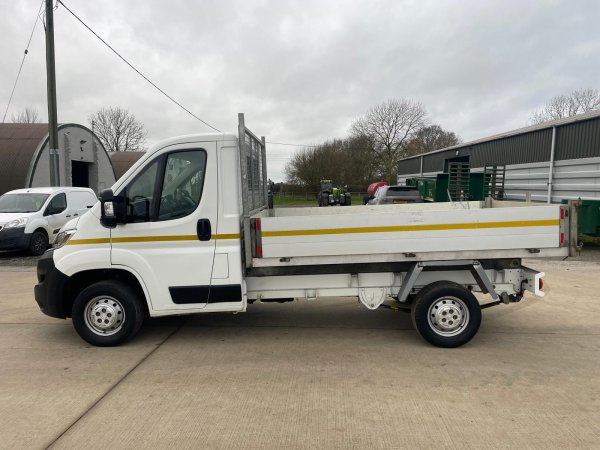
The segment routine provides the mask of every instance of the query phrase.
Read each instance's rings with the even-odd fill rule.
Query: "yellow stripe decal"
[[[176,235],[174,236],[148,236],[126,237],[116,237],[112,239],[112,243],[128,243],[151,242],[185,241],[198,241],[198,235]],[[67,245],[80,245],[103,244],[110,244],[110,238],[99,238],[97,239],[74,239],[67,242]],[[239,239],[241,235],[237,234],[220,234],[218,235],[213,235],[212,239],[216,240]]]
[[[125,243],[148,242],[173,241],[181,241],[198,240],[198,235],[176,235],[174,236],[146,236],[124,237],[118,237],[112,238],[112,243]]]
[[[97,238],[95,239],[78,239],[74,240],[74,239],[70,240],[65,244],[67,245],[76,245],[97,244],[106,244],[110,243],[110,239],[108,238]]]
[[[239,233],[237,234],[222,234],[216,235],[215,239],[220,240],[221,240],[240,239],[240,235]]]
[[[379,233],[421,231],[457,230],[472,229],[508,228],[527,227],[540,227],[559,226],[559,220],[546,220],[518,221],[472,223],[438,224],[369,227],[351,228],[321,229],[274,231],[262,231],[262,237],[302,236],[320,235],[331,235],[365,233]],[[177,235],[175,236],[149,236],[127,237],[117,237],[112,239],[112,243],[164,242],[171,241],[194,241],[199,238],[195,235]],[[110,238],[98,238],[96,239],[76,239],[68,241],[66,245],[110,244]],[[213,235],[213,239],[220,240],[240,239],[240,234],[225,234]]]
[[[443,224],[407,225],[401,226],[389,226],[350,228],[322,229],[296,230],[276,231],[262,231],[262,237],[302,236],[317,235],[347,234],[362,233],[381,233],[396,232],[419,231],[457,230],[468,229],[506,228],[521,227],[536,227],[559,226],[559,220],[534,220],[532,221],[518,221],[494,222]]]

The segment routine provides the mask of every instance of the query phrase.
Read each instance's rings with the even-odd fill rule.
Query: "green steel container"
[[[421,196],[424,201],[435,202],[445,202],[449,201],[448,197],[449,173],[438,173],[436,177],[406,178],[406,185],[414,187],[418,189]],[[483,200],[484,173],[471,173],[469,177],[469,200]]]
[[[582,204],[579,210],[578,225],[578,233],[583,234],[596,237],[600,237],[600,201],[596,200],[582,200]],[[568,200],[563,200],[562,203],[566,204]]]

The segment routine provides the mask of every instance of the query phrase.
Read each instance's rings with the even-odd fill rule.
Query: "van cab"
[[[0,250],[26,250],[33,255],[41,255],[54,240],[62,226],[71,219],[81,216],[86,212],[97,202],[97,198],[93,190],[87,188],[71,187],[41,187],[9,191],[0,197]]]

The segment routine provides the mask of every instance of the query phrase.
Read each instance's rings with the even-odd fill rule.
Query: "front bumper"
[[[17,250],[26,249],[29,245],[31,234],[24,232],[25,228],[23,227],[19,227],[17,228],[2,228],[0,231],[0,250]]]
[[[43,313],[49,316],[57,318],[65,318],[70,315],[70,311],[66,311],[64,300],[69,277],[58,270],[55,266],[53,258],[54,249],[45,252],[42,257],[38,260],[37,271],[38,284],[34,288],[35,300]]]

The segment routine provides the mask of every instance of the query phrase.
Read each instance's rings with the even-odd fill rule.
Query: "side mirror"
[[[125,223],[124,216],[122,209],[122,198],[118,196],[115,197],[111,189],[105,189],[100,193],[101,211],[101,217],[100,221],[102,225],[108,228],[115,228],[118,223]]]

